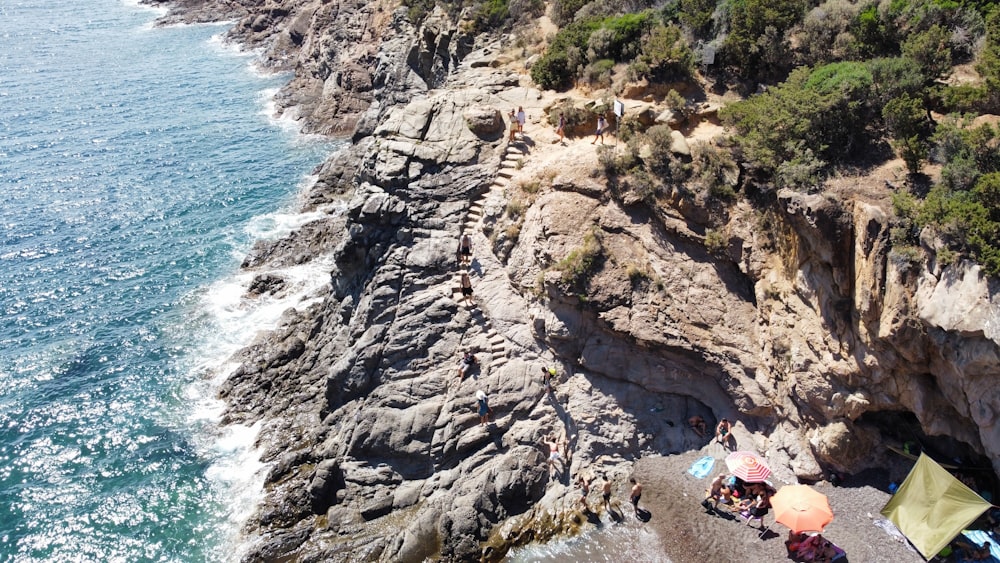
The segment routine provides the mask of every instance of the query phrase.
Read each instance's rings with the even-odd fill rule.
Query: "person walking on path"
[[[476,394],[478,406],[478,413],[480,417],[482,426],[489,424],[489,418],[492,413],[492,409],[489,405],[486,394],[482,390],[478,390]]]
[[[630,502],[633,506],[635,513],[638,514],[639,510],[638,504],[641,498],[642,490],[642,486],[634,477],[629,480],[633,484],[630,495]]]
[[[471,260],[472,241],[468,233],[464,233],[460,239],[459,251],[460,255],[460,260],[462,264],[468,264]]]
[[[565,126],[565,115],[560,113],[559,118],[558,125],[556,133],[558,134],[559,138],[559,143],[564,145],[564,140],[565,132],[564,130]]]
[[[471,284],[471,280],[468,274],[463,272],[461,275],[461,291],[463,296],[463,300],[470,304],[474,304],[472,300],[473,291]]]
[[[595,144],[599,138],[603,146],[604,142],[604,131],[607,125],[607,123],[603,115],[600,115],[598,118],[596,131],[595,133],[595,137],[591,144]]]
[[[523,133],[524,125],[526,121],[526,115],[523,109],[523,107],[519,106],[516,116],[517,121],[518,125],[518,131],[523,139]]]

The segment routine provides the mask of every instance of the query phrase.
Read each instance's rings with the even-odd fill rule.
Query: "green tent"
[[[895,494],[881,511],[882,515],[894,523],[926,559],[930,559],[941,551],[947,544],[992,505],[945,470],[928,456],[921,454],[911,471]]]

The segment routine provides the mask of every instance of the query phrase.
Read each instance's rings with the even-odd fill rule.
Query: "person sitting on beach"
[[[817,535],[810,536],[800,541],[796,547],[795,553],[795,557],[806,562],[814,562],[824,540],[820,534],[815,534]]]
[[[469,370],[478,363],[477,359],[471,351],[466,351],[459,363],[459,370],[458,374],[461,380],[463,380]]]
[[[753,484],[747,488],[748,498],[741,501],[742,510],[741,515],[745,518],[748,526],[753,519],[759,519],[761,522],[761,527],[763,527],[763,516],[768,513],[770,506],[770,496],[763,485]]]
[[[962,540],[955,540],[955,546],[958,547],[965,555],[965,560],[970,561],[984,561],[989,559],[993,556],[990,552],[990,542],[983,542],[982,547]]]
[[[732,427],[728,419],[724,417],[719,422],[716,428],[716,441],[724,446],[728,448],[728,445],[730,440]]]
[[[699,415],[692,415],[688,420],[689,427],[700,437],[704,437],[707,432],[707,426],[705,420]]]

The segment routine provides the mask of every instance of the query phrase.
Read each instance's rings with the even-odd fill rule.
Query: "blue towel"
[[[705,456],[695,461],[687,472],[699,479],[705,478],[712,470],[715,460],[713,456]]]

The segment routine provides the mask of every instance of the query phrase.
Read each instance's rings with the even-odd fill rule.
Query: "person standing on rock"
[[[630,483],[633,485],[631,490],[630,497],[630,502],[633,506],[635,512],[638,514],[639,510],[638,504],[641,498],[642,490],[642,486],[634,477],[630,479]]]
[[[517,121],[518,125],[518,131],[523,139],[523,133],[524,125],[526,121],[526,115],[523,109],[523,107],[519,106],[516,116]]]
[[[460,262],[463,264],[468,264],[471,260],[472,243],[471,238],[467,232],[461,236],[459,249],[460,257]]]
[[[555,462],[561,460],[560,445],[554,435],[550,434],[545,441],[545,443],[549,449],[548,463],[550,474],[555,470]]]
[[[610,481],[606,475],[603,476],[602,494],[603,502],[606,509],[610,510],[611,506],[611,502],[612,486]]]
[[[463,296],[463,300],[469,304],[473,304],[472,298],[473,292],[471,284],[471,280],[468,274],[463,272],[461,276],[461,291]]]
[[[587,504],[587,499],[589,495],[590,489],[590,482],[588,479],[581,475],[578,479],[577,483],[581,486],[581,495],[579,499],[585,513],[589,512],[589,508]]]
[[[607,123],[603,115],[598,116],[597,126],[594,139],[591,144],[595,144],[599,138],[603,146],[604,142],[604,131],[607,125]]]
[[[565,125],[565,118],[564,114],[560,113],[559,118],[558,125],[556,133],[558,134],[559,138],[559,143],[564,145],[564,141],[565,131],[564,132]]]
[[[492,413],[492,409],[489,405],[486,394],[482,390],[478,390],[476,394],[478,406],[478,413],[480,417],[482,426],[489,424],[489,417]]]
[[[508,115],[510,123],[509,140],[511,142],[515,141],[515,136],[518,129],[516,111],[512,108]]]

